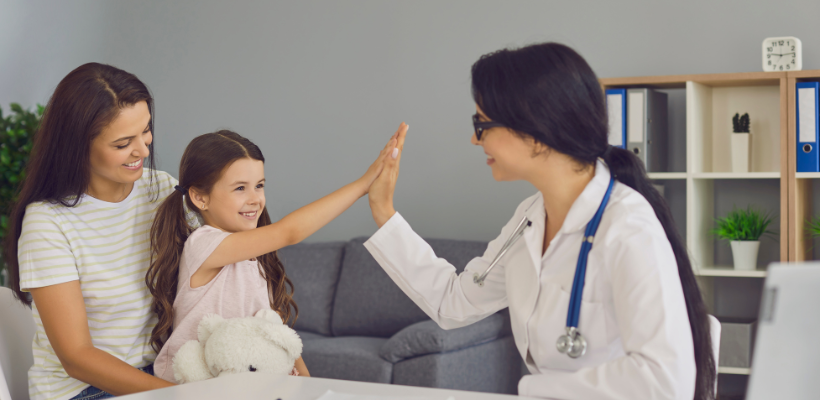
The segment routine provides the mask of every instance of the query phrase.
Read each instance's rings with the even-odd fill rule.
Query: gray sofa
[[[294,298],[299,307],[299,317],[294,326],[304,342],[303,358],[312,376],[339,379],[500,393],[516,393],[522,362],[514,344],[506,310],[467,327],[446,331],[440,328],[397,287],[362,245],[367,238],[357,238],[347,242],[329,242],[296,245],[280,250],[279,254],[295,287]],[[484,253],[487,244],[483,242],[429,239],[430,243],[438,256],[447,260],[461,272],[469,260]]]

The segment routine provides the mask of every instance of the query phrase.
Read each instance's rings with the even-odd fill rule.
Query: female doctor
[[[483,256],[471,260],[460,275],[447,261],[436,257],[432,249],[394,209],[392,199],[401,157],[391,159],[368,193],[371,209],[379,229],[364,245],[401,289],[445,330],[470,325],[508,306],[516,345],[531,374],[520,379],[519,395],[564,399],[712,399],[716,375],[706,311],[684,246],[665,202],[651,184],[639,159],[629,151],[608,146],[608,122],[604,96],[594,73],[582,57],[568,47],[553,42],[483,55],[472,67],[472,91],[476,106],[472,143],[482,147],[496,181],[527,180],[538,192],[521,203],[496,239],[490,242]],[[398,131],[400,155],[406,133],[405,126]]]

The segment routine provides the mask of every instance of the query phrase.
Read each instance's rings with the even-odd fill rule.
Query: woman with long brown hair
[[[279,313],[284,321],[295,320],[298,310],[292,298],[293,285],[287,277],[276,252],[280,248],[299,243],[342,213],[367,192],[371,184],[381,171],[385,159],[393,153],[393,146],[397,140],[395,134],[362,177],[332,193],[289,214],[275,223],[271,223],[265,204],[264,157],[258,147],[249,140],[231,131],[222,130],[197,137],[187,147],[182,157],[180,168],[180,184],[159,208],[151,232],[151,245],[154,256],[145,280],[154,297],[153,306],[159,320],[151,335],[151,341],[156,349],[161,349],[155,364],[156,375],[171,382],[179,382],[173,367],[174,354],[189,340],[196,340],[200,320],[207,314],[218,314],[226,318],[251,317],[260,310],[269,308]],[[200,215],[205,225],[192,231],[186,219],[183,203]],[[298,358],[292,374],[309,376],[305,363]],[[257,371],[253,365],[247,365],[248,370]]]
[[[10,230],[5,246],[11,287],[20,301],[31,305],[37,329],[33,343],[34,363],[29,372],[30,396],[33,400],[100,398],[170,386],[168,382],[152,376],[151,366],[156,354],[150,346],[150,333],[155,322],[151,308],[151,298],[144,283],[149,257],[148,234],[158,202],[172,192],[176,181],[168,174],[153,169],[153,99],[147,87],[134,75],[108,65],[89,63],[76,68],[59,83],[46,107],[40,128],[36,135],[18,200],[11,213]]]

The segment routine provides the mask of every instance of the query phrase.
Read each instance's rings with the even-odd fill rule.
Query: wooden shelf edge
[[[704,268],[695,268],[694,272],[696,276],[726,277],[751,278],[766,278],[767,271],[758,269],[749,271],[745,270],[736,270],[730,267],[706,267]]]
[[[651,172],[647,174],[650,179],[655,180],[674,180],[678,179],[679,180],[686,179],[688,175],[686,172],[674,172],[670,173],[664,172]]]
[[[710,172],[708,173],[693,173],[692,177],[696,179],[781,179],[781,172],[759,172],[743,173],[721,172]]]
[[[720,374],[725,374],[746,375],[750,375],[752,369],[748,368],[744,368],[728,367],[719,366],[717,372]]]
[[[798,172],[794,175],[796,179],[815,179],[820,178],[820,172]]]
[[[759,86],[764,85],[779,86],[779,80],[786,77],[787,72],[743,72],[738,73],[699,74],[656,76],[630,77],[602,78],[599,79],[600,84],[606,87],[650,86],[660,88],[684,88],[688,80],[715,87],[746,86]]]
[[[789,78],[801,79],[802,78],[820,78],[820,70],[807,70],[803,71],[791,71],[787,73]]]

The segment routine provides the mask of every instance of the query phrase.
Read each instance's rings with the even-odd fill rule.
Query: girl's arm
[[[310,377],[309,371],[308,370],[301,356],[296,360],[295,365],[295,367],[298,372],[300,377],[301,376]]]
[[[263,227],[231,234],[224,239],[200,267],[197,273],[207,273],[205,271],[262,255],[300,242],[334,219],[347,209],[357,200],[368,192],[370,186],[383,169],[385,160],[393,156],[398,136],[407,130],[407,125],[403,123],[381,152],[376,160],[362,177],[330,194],[287,215],[279,221]]]
[[[86,312],[79,281],[78,280],[30,290],[37,310],[43,323],[47,337],[63,367],[69,376],[105,391],[114,395],[123,395],[171,386],[171,383],[143,372],[108,353],[95,347],[91,340]]]

